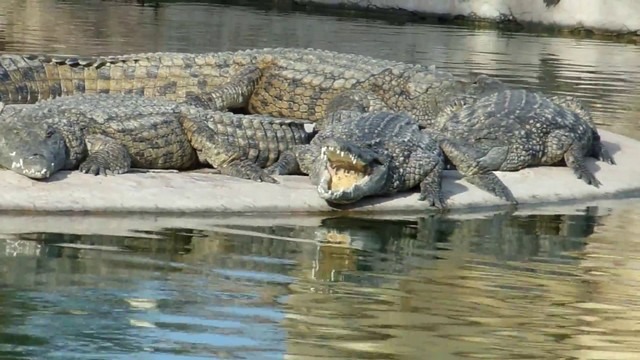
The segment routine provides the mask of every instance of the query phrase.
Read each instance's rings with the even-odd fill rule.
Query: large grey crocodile
[[[188,53],[154,53],[82,58],[74,56],[34,55],[0,55],[0,100],[8,104],[19,103],[33,103],[38,100],[81,93],[131,93],[154,97],[158,96],[177,101],[189,100],[216,110],[240,108],[252,113],[315,121],[325,117],[327,104],[338,94],[349,94],[364,101],[369,109],[403,111],[410,114],[424,126],[428,126],[449,99],[464,90],[467,83],[446,72],[437,70],[434,66],[426,66],[372,58],[365,56],[313,49],[281,48],[264,48],[238,51],[196,54]]]
[[[474,97],[462,97],[440,113],[432,128],[423,130],[437,139],[446,156],[469,182],[497,196],[513,203],[518,203],[509,190],[492,171],[516,171],[526,167],[564,163],[580,178],[588,184],[598,187],[600,183],[595,176],[585,165],[585,157],[593,157],[615,165],[614,159],[603,145],[590,113],[577,98],[562,96],[546,96],[542,93],[521,89],[513,89],[495,79],[481,76],[475,81],[481,95]]]
[[[125,173],[131,168],[190,170],[202,163],[207,163],[220,170],[222,174],[260,181],[277,182],[261,168],[274,164],[282,152],[296,145],[309,143],[310,137],[303,126],[308,122],[257,115],[242,115],[206,110],[168,100],[147,98],[136,95],[110,94],[92,94],[61,97],[36,103],[17,110],[8,110],[0,116],[0,165],[34,179],[43,179],[62,169],[74,169],[93,174]]]
[[[386,112],[373,112],[361,114],[356,111],[337,111],[331,116],[341,116],[339,121],[327,122],[325,127],[312,139],[310,144],[297,146],[282,155],[280,161],[269,168],[268,172],[282,175],[300,173],[309,174],[312,183],[317,186],[318,195],[329,203],[344,204],[356,202],[364,197],[386,195],[408,190],[420,185],[421,193],[419,199],[428,201],[430,205],[441,208],[445,206],[441,192],[441,177],[444,166],[444,157],[436,142],[420,130],[417,122],[406,114]]]

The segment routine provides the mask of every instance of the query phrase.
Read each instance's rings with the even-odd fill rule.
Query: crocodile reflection
[[[409,219],[381,219],[362,217],[334,217],[313,221],[313,225],[217,225],[207,229],[168,228],[127,237],[49,233],[25,234],[0,242],[0,288],[14,289],[26,285],[44,294],[39,301],[54,309],[78,307],[73,301],[54,303],[59,297],[48,297],[49,292],[79,295],[93,311],[92,323],[117,324],[119,346],[130,348],[137,337],[119,336],[131,330],[130,317],[161,313],[204,314],[212,318],[235,319],[230,311],[253,308],[272,315],[254,322],[254,317],[243,316],[242,321],[253,322],[245,328],[263,325],[276,334],[275,329],[286,329],[288,354],[338,353],[346,343],[353,352],[347,358],[367,358],[367,352],[356,347],[363,344],[392,355],[403,349],[396,344],[410,344],[410,348],[421,349],[426,341],[442,341],[442,337],[427,337],[432,334],[465,334],[488,341],[500,330],[514,324],[513,318],[526,319],[521,312],[523,304],[542,306],[579,299],[586,292],[572,271],[581,260],[569,254],[582,250],[598,219],[595,215],[522,215],[496,214],[487,217],[466,219],[440,215]],[[149,297],[159,307],[148,313],[135,309],[110,311],[123,308],[122,299]],[[518,331],[534,332],[560,317],[575,327],[572,316],[559,317],[553,312],[531,328],[528,323],[519,324]],[[42,318],[40,307],[25,306],[20,316],[14,316],[2,324]],[[55,317],[65,319],[57,329],[86,339],[92,335],[74,333],[84,327],[65,326],[73,316],[57,310]],[[479,312],[498,325],[486,328],[469,325]],[[514,271],[509,265],[518,262],[550,262],[553,266],[521,266]],[[557,271],[555,263],[570,264],[560,276],[546,276],[545,271]],[[4,290],[0,302],[25,301]],[[17,306],[7,305],[0,308],[0,319],[4,320]],[[154,324],[160,329],[175,331],[177,325],[160,321]],[[201,331],[200,324],[182,324],[191,331]],[[438,329],[434,322],[459,328]],[[206,331],[225,331],[229,329],[205,327]],[[528,278],[534,270],[538,277]],[[96,330],[94,341],[102,334]]]
[[[279,253],[274,253],[274,239],[250,238],[251,243],[261,242],[266,243],[259,248],[272,250],[266,256],[286,257],[285,251],[296,252],[302,268],[308,269],[310,279],[321,281],[348,281],[350,272],[373,271],[377,273],[402,273],[414,266],[422,266],[446,256],[449,251],[463,248],[478,255],[491,256],[496,262],[493,266],[499,266],[502,261],[524,261],[542,257],[549,262],[561,262],[574,260],[567,252],[576,251],[584,248],[586,238],[593,233],[598,218],[593,214],[577,215],[513,215],[506,213],[500,213],[482,218],[463,219],[436,215],[406,220],[391,220],[361,217],[335,217],[323,219],[318,227],[268,226],[259,228],[248,226],[229,226],[230,228],[285,237],[312,239],[314,245],[298,243],[283,245]]]
[[[140,232],[138,237],[63,234],[53,233],[23,234],[16,240],[5,240],[2,253],[9,256],[21,251],[40,256],[73,258],[81,256],[85,250],[124,250],[120,257],[133,253],[137,256],[148,256],[155,259],[191,263],[203,261],[213,266],[234,268],[251,266],[253,270],[286,273],[302,271],[305,277],[318,281],[356,281],[355,272],[403,273],[416,266],[423,266],[448,256],[449,252],[457,249],[492,258],[492,266],[501,266],[501,261],[525,261],[541,257],[550,262],[573,261],[568,252],[583,249],[586,237],[593,233],[597,217],[589,213],[582,215],[515,215],[499,213],[481,218],[459,218],[437,215],[404,219],[381,219],[362,217],[337,216],[323,219],[318,226],[274,225],[263,226],[241,225],[217,226],[215,231],[175,228]],[[276,259],[293,259],[297,265],[275,263],[267,261],[252,263],[246,261],[244,257],[256,257]]]
[[[21,253],[30,252],[35,255],[33,245],[29,246],[25,240],[30,240],[45,246],[39,246],[41,254],[54,257],[65,256],[76,257],[79,249],[123,251],[141,253],[166,254],[177,254],[189,252],[192,238],[198,232],[192,229],[171,228],[154,231],[134,231],[140,236],[115,236],[92,234],[30,233],[21,234],[20,239],[12,242],[13,246],[18,246],[24,250],[13,250]],[[63,244],[68,246],[50,246]]]

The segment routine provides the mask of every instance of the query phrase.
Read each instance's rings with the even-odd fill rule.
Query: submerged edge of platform
[[[335,209],[320,199],[306,176],[278,176],[279,184],[260,183],[218,175],[189,172],[179,173],[133,173],[114,176],[92,176],[76,172],[60,172],[48,181],[35,181],[3,169],[0,174],[3,190],[0,194],[0,210],[60,212],[65,211],[110,212],[189,213],[227,213],[231,212],[248,213],[271,212],[323,212],[340,210],[385,212],[434,210],[419,200],[417,192],[401,193],[391,197],[379,197],[366,199],[345,209]],[[617,165],[611,165],[592,159],[588,159],[588,165],[602,183],[600,188],[593,187],[576,178],[571,170],[565,167],[542,167],[525,169],[518,172],[497,172],[522,205],[545,204],[567,201],[593,200],[614,198],[640,190],[640,168],[634,160],[640,153],[640,142],[624,136],[600,130],[603,142],[615,158]],[[457,171],[446,171],[443,181],[443,193],[450,209],[500,206],[506,203],[461,180]]]

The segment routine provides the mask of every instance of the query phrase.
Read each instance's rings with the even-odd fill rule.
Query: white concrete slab
[[[322,212],[335,210],[318,197],[308,178],[299,176],[279,177],[280,184],[259,183],[219,175],[198,173],[133,173],[107,177],[86,175],[78,172],[61,172],[47,181],[35,181],[6,170],[0,170],[0,181],[3,185],[0,194],[0,210],[37,211],[57,212],[62,211],[107,212],[190,213],[223,213]],[[628,196],[631,192],[640,192],[640,167],[636,161],[640,153],[640,142],[626,137],[601,130],[605,145],[612,153],[618,164],[612,165],[590,159],[588,165],[603,184],[600,188],[589,186],[577,179],[569,169],[564,167],[543,167],[526,169],[518,172],[503,172],[497,174],[509,187],[522,205],[546,204],[567,201],[584,201]],[[502,201],[461,180],[457,171],[447,171],[443,183],[443,190],[450,209],[483,208],[506,204]],[[423,211],[430,208],[424,203],[417,200],[418,194],[413,191],[392,197],[371,198],[349,208],[353,211]]]
[[[561,27],[599,29],[622,33],[634,32],[640,30],[640,17],[636,15],[640,12],[640,2],[634,0],[562,0],[555,6],[547,8],[542,0],[527,1],[517,0],[433,0],[429,1],[409,0],[295,0],[300,3],[316,3],[326,5],[339,5],[367,9],[383,9],[394,10],[398,9],[427,14],[457,16],[455,15],[473,16],[489,20],[496,20],[506,16],[512,16],[520,22],[538,23]]]

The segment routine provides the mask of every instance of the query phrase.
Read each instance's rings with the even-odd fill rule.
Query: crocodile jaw
[[[50,129],[45,124],[34,124],[22,123],[18,121],[12,122],[8,120],[0,125],[0,166],[11,170],[16,173],[32,179],[40,180],[48,178],[56,172],[64,168],[65,164],[67,151],[64,139],[60,133]]]
[[[382,193],[386,182],[388,171],[388,166],[369,151],[346,151],[339,147],[323,146],[320,158],[323,166],[317,190],[320,197],[329,203],[346,204],[355,202],[366,196],[370,196]]]
[[[38,154],[34,154],[26,157],[15,157],[11,164],[11,170],[17,173],[33,179],[45,179],[51,176],[56,171],[54,162],[49,159],[45,156]]]

